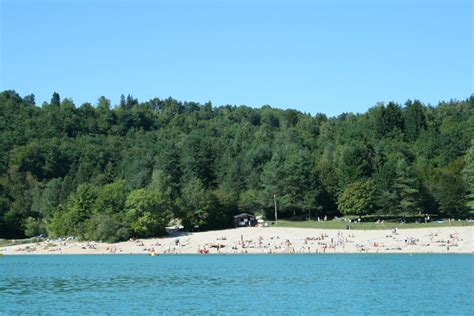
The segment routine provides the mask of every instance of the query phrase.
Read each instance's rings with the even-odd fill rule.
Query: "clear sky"
[[[94,103],[101,94],[117,103],[121,94],[130,94],[142,101],[155,97],[203,102],[210,101],[215,105],[232,104],[258,107],[267,104],[281,108],[293,108],[314,114],[319,112],[335,115],[345,112],[363,112],[377,102],[394,100],[403,104],[408,98],[417,98],[435,105],[439,100],[464,99],[473,94],[473,4],[471,0],[328,1],[135,1],[85,0],[79,1],[1,0],[0,90],[13,89],[22,95],[34,93],[38,104],[50,99],[53,92],[58,91],[62,97],[71,97],[78,106],[85,101]]]

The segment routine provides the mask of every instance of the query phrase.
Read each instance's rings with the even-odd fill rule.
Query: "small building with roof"
[[[234,216],[234,221],[235,227],[251,227],[256,226],[257,222],[256,216],[247,213],[243,213]]]

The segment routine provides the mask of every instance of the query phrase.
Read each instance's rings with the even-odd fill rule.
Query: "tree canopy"
[[[172,221],[180,221],[187,230],[224,228],[232,225],[232,216],[241,212],[260,213],[268,219],[273,219],[273,196],[277,198],[281,218],[303,218],[310,215],[323,216],[372,214],[405,216],[422,213],[438,214],[442,216],[467,217],[472,206],[473,186],[474,95],[465,100],[441,102],[435,106],[423,104],[420,100],[408,100],[403,106],[394,102],[378,104],[361,114],[346,113],[329,118],[323,114],[312,115],[294,110],[285,110],[264,106],[260,108],[226,105],[214,108],[210,103],[181,102],[171,98],[140,102],[131,95],[121,97],[120,103],[113,107],[106,97],[100,97],[95,104],[87,103],[78,106],[69,98],[63,98],[55,91],[50,102],[37,106],[33,95],[22,97],[12,90],[0,92],[0,238],[19,238],[48,232],[51,236],[76,236],[80,238],[113,241],[136,237],[158,236],[164,234],[164,227]]]

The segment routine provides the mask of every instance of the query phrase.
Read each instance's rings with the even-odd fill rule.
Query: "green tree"
[[[462,172],[463,178],[470,193],[467,198],[467,206],[470,210],[474,210],[474,140],[472,141],[471,142],[471,146],[467,152],[464,159],[465,159],[465,164],[464,168]]]
[[[376,126],[377,135],[380,137],[394,136],[395,137],[401,133],[404,129],[404,121],[402,113],[400,106],[393,102],[389,102],[387,107],[381,107],[381,111],[377,113]]]
[[[206,135],[206,131],[201,132],[197,130],[185,137],[181,146],[181,167],[186,177],[190,178],[197,177],[206,187],[210,187],[215,178],[213,166],[215,157],[211,142],[212,142],[212,138],[208,135]]]
[[[337,204],[339,209],[343,215],[366,215],[372,213],[375,199],[375,192],[376,190],[374,181],[371,179],[363,180],[357,181],[347,186],[343,193],[339,196]]]
[[[98,213],[111,214],[116,214],[124,211],[127,194],[128,193],[125,186],[125,182],[122,180],[118,180],[118,181],[99,187],[95,189],[97,197],[93,206],[94,211]]]
[[[54,92],[52,96],[50,104],[53,106],[59,107],[61,102],[60,99],[60,95],[56,92]]]
[[[288,146],[275,154],[270,162],[265,165],[263,169],[261,182],[263,186],[261,204],[266,207],[268,217],[271,218],[273,211],[274,195],[276,195],[281,212],[290,214],[294,217],[299,216],[306,216],[312,210],[319,209],[317,202],[320,191],[320,187],[312,161],[310,153],[294,146]]]
[[[435,184],[434,195],[439,207],[439,209],[443,215],[458,218],[466,216],[467,212],[466,205],[466,198],[467,188],[461,173],[465,164],[461,158],[452,162],[438,173]]]
[[[272,212],[274,201],[274,195],[278,196],[280,210],[286,210],[292,205],[288,205],[289,199],[281,199],[281,197],[287,193],[281,180],[284,178],[284,167],[283,169],[284,160],[280,153],[276,153],[272,158],[263,168],[260,182],[262,186],[260,201],[260,204],[264,206],[267,212],[267,218],[273,218]]]
[[[24,223],[25,235],[25,236],[29,237],[38,236],[42,234],[44,234],[43,235],[47,233],[46,227],[43,221],[39,219],[36,219],[32,217],[27,217]]]
[[[404,216],[415,215],[421,211],[420,207],[420,195],[416,178],[412,175],[411,170],[405,161],[406,160],[399,160],[397,164],[397,177],[394,184],[394,189],[399,200],[399,204],[397,208],[400,215]]]
[[[109,214],[95,213],[91,218],[88,223],[88,227],[86,235],[86,239],[93,240],[104,242],[110,242],[112,243],[126,240],[130,237],[130,232],[123,218],[122,214]]]
[[[164,204],[159,192],[151,191],[147,191],[144,189],[137,189],[130,192],[125,203],[125,215],[127,223],[130,225],[130,229],[132,234],[137,237],[153,237],[163,235],[165,232],[165,228],[172,218],[172,211],[166,208],[163,204]]]
[[[346,185],[361,179],[370,177],[374,170],[373,163],[375,154],[373,147],[369,144],[353,143],[349,145],[341,146],[341,152],[338,163],[336,172],[338,176],[338,184],[342,186],[342,187]]]
[[[179,200],[178,203],[180,210],[180,216],[183,220],[183,224],[186,228],[191,230],[196,229],[205,229],[212,228],[216,226],[211,220],[217,218],[216,213],[219,213],[218,201],[212,193],[206,189],[202,182],[197,178],[191,178],[184,186],[182,190],[182,196]],[[227,222],[225,218],[220,218],[219,220]]]
[[[413,101],[409,100],[405,103],[404,116],[403,114],[405,125],[405,134],[409,141],[416,141],[419,135],[420,131],[426,129],[426,120],[423,109],[423,106],[420,101],[417,100]]]
[[[48,231],[51,236],[56,237],[71,235],[83,239],[85,235],[87,221],[91,218],[96,200],[97,196],[95,189],[91,186],[87,184],[81,184],[77,189],[75,193],[70,196],[65,204],[58,207],[52,213],[52,218],[50,224],[48,227]]]

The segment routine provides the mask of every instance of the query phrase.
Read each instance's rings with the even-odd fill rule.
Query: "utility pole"
[[[275,193],[274,196],[274,201],[275,215],[275,219],[277,225],[278,223],[277,208],[276,197]]]

